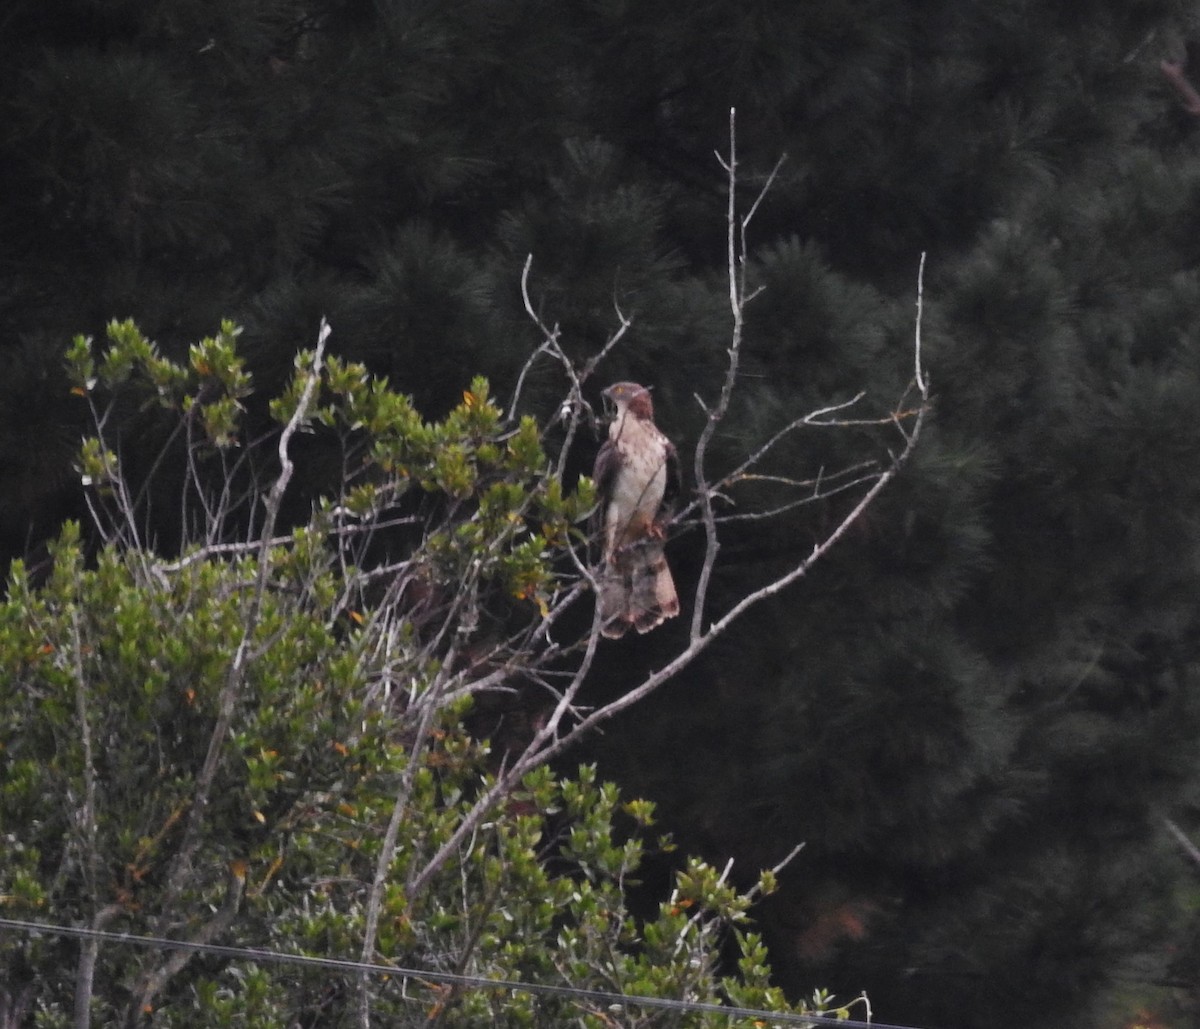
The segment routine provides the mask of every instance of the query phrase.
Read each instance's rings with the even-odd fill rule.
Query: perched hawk
[[[678,594],[664,554],[664,532],[656,521],[668,478],[668,463],[676,459],[675,447],[654,424],[650,391],[634,383],[620,382],[602,392],[615,404],[616,414],[609,428],[609,438],[598,453],[593,477],[598,491],[603,534],[603,564],[598,579],[601,632],[608,638],[621,638],[631,625],[644,634],[679,612]]]

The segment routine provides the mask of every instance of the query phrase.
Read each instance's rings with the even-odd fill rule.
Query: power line
[[[250,961],[386,976],[404,980],[412,979],[475,989],[492,989],[597,1002],[611,1006],[653,1008],[685,1012],[718,1014],[733,1018],[745,1018],[776,1025],[835,1026],[845,1029],[915,1029],[907,1026],[822,1016],[777,1012],[706,1002],[640,996],[565,985],[525,982],[324,957],[292,954],[265,949],[195,942],[128,933],[52,924],[0,917],[0,928],[31,935],[42,934],[167,950],[181,950]]]

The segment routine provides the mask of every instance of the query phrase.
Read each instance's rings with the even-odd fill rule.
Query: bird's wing
[[[620,455],[613,441],[608,438],[601,447],[597,455],[592,476],[597,492],[598,497],[602,503],[606,501],[612,491],[621,463]]]
[[[590,532],[593,538],[603,540],[605,535],[605,523],[609,503],[621,465],[621,455],[612,440],[608,438],[601,447],[596,459],[592,476],[596,491],[597,504],[590,525]],[[605,545],[601,544],[602,551]]]

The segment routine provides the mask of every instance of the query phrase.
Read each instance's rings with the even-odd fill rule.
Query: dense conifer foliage
[[[1182,1025],[1195,999],[1194,865],[1167,826],[1200,831],[1196,758],[1200,347],[1199,126],[1185,94],[1196,12],[1181,0],[1066,5],[1019,2],[628,3],[163,0],[149,4],[66,1],[14,4],[0,18],[8,68],[0,89],[0,542],[37,574],[63,515],[82,513],[73,462],[83,417],[61,369],[65,341],[130,315],[175,358],[225,316],[240,322],[248,363],[268,396],[291,378],[293,355],[328,315],[336,355],[384,375],[433,417],[451,411],[471,373],[510,385],[541,338],[522,310],[520,276],[530,254],[529,295],[577,360],[602,348],[619,308],[633,324],[600,373],[653,384],[658,421],[675,440],[695,439],[704,421],[692,393],[713,393],[729,333],[721,149],[736,105],[743,164],[764,177],[787,155],[755,221],[747,275],[765,290],[749,305],[739,391],[716,455],[728,461],[798,413],[860,392],[883,413],[911,376],[911,313],[918,254],[928,252],[925,347],[935,404],[922,449],[839,550],[630,719],[611,726],[592,752],[606,773],[650,797],[687,847],[752,870],[807,842],[763,916],[783,984],[869,991],[882,1017],[937,1027],[1126,1025],[1140,1012]],[[807,551],[844,509],[837,495],[772,524],[731,522],[713,589],[731,598],[753,577]],[[765,472],[842,466],[877,441],[813,430],[783,443]],[[674,645],[671,630],[600,652],[598,696],[615,694]],[[694,532],[669,541],[681,582],[701,566]],[[135,427],[119,439],[122,461],[151,463]],[[526,384],[531,403],[551,403],[552,386],[534,373]]]

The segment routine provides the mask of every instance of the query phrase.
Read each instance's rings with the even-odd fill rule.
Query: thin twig
[[[928,388],[925,378],[922,365],[922,341],[921,332],[923,313],[924,276],[926,257],[924,250],[921,254],[918,272],[916,325],[914,339],[914,351],[915,381],[918,389],[923,399],[928,399]]]
[[[1188,855],[1196,864],[1200,865],[1200,850],[1173,820],[1164,817],[1163,821],[1165,825],[1177,841]]]

